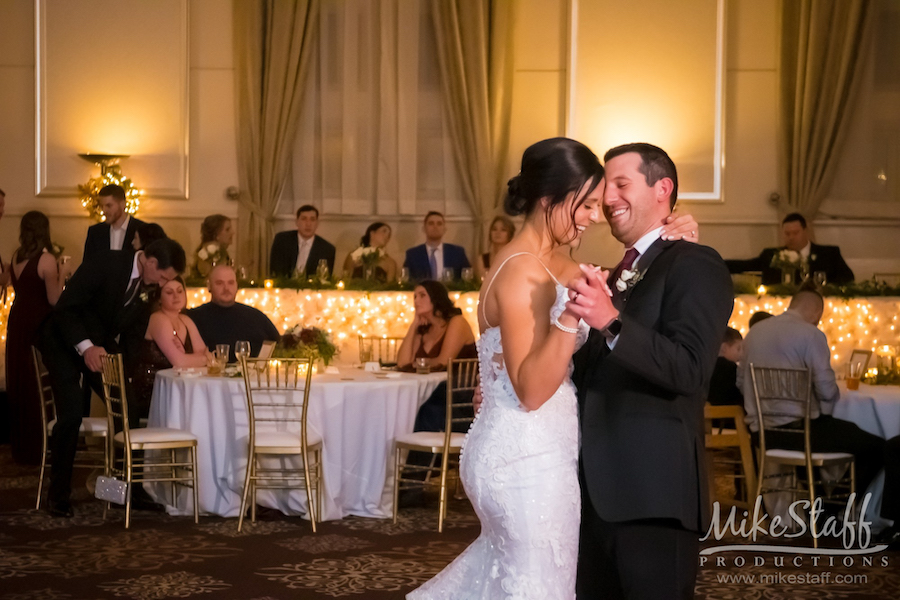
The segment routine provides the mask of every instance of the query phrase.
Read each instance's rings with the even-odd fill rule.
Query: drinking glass
[[[235,352],[236,358],[240,361],[241,357],[248,358],[250,355],[250,341],[235,341]]]
[[[321,283],[325,283],[329,278],[329,270],[328,263],[326,259],[319,259],[317,265],[316,274],[318,278]]]
[[[813,280],[816,286],[821,288],[825,286],[827,282],[826,272],[822,271],[816,271],[813,276]]]
[[[227,344],[216,344],[215,354],[218,359],[222,360],[226,363],[228,362],[230,351],[230,346]]]
[[[428,363],[428,359],[423,357],[415,358],[416,372],[418,374],[428,374],[430,371]]]
[[[408,283],[410,275],[408,267],[401,267],[398,278],[398,283],[402,285]]]
[[[474,270],[471,268],[464,268],[461,273],[461,277],[464,282],[469,282],[473,281],[474,277]]]
[[[444,268],[442,275],[442,281],[450,282],[454,280],[454,270],[451,268]]]

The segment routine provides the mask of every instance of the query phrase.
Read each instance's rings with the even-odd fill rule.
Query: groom
[[[603,208],[614,237],[626,246],[626,258],[611,274],[608,283],[612,298],[596,272],[583,266],[585,277],[570,284],[570,307],[591,326],[590,338],[575,358],[582,428],[581,478],[583,509],[577,588],[578,600],[627,598],[660,599],[692,598],[697,571],[700,532],[706,529],[709,516],[704,455],[703,407],[712,370],[734,302],[729,272],[720,256],[711,248],[682,241],[662,241],[658,235],[677,198],[676,166],[661,148],[640,143],[615,147],[605,154],[606,178]]]

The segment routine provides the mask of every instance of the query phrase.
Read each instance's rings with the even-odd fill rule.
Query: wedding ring
[[[691,230],[693,231],[691,231],[691,236],[694,237],[696,237],[696,231]]]
[[[573,291],[573,295],[572,296],[571,301],[576,301],[577,299],[580,295],[580,293],[576,291]]]

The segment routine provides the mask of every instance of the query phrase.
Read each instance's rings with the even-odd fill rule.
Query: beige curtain
[[[503,196],[508,175],[504,172],[508,150],[512,80],[512,0],[432,0],[442,91],[447,108],[452,144],[466,199],[472,209],[479,250],[485,242],[484,235],[485,221],[491,217]]]
[[[814,218],[831,182],[837,164],[838,150],[845,135],[852,102],[861,79],[864,53],[870,35],[871,5],[870,0],[783,0],[781,71],[781,142],[782,188],[787,195],[787,205],[784,212],[799,212],[809,219]]]
[[[268,254],[273,235],[273,224],[279,200],[290,172],[290,162],[301,105],[303,89],[308,69],[319,4],[319,0],[236,0],[233,7],[238,160],[240,187],[238,230],[239,244],[237,260],[260,277],[268,273]]]

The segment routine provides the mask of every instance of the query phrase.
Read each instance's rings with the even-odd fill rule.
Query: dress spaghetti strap
[[[486,299],[495,278],[505,264],[511,259],[518,256],[523,255],[531,256],[537,260],[557,285],[562,285],[544,263],[535,255],[529,252],[518,252],[509,256],[498,265],[484,291],[483,298]],[[484,302],[480,302],[479,307],[481,311],[481,315],[488,328],[493,327],[488,320],[484,311]]]

